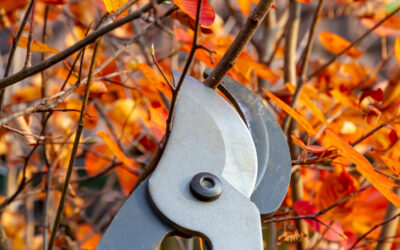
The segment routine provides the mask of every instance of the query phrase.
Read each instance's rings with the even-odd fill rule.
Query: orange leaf
[[[109,149],[106,144],[98,144],[92,146],[85,156],[85,168],[89,176],[90,175],[95,175],[100,172],[111,163],[111,160],[110,160],[113,156],[112,152]]]
[[[200,15],[200,24],[202,25],[209,26],[214,23],[215,17],[215,13],[213,8],[211,4],[206,0],[202,0],[202,7]],[[192,18],[195,20],[196,19],[197,5],[198,1],[196,0],[172,0],[181,10],[187,14]]]
[[[243,69],[252,69],[256,75],[271,82],[272,83],[274,83],[278,81],[280,77],[276,74],[268,67],[265,65],[258,62],[251,57],[248,53],[244,52],[242,52],[236,62],[236,64],[239,68]]]
[[[296,1],[304,3],[309,3],[311,1],[309,0],[296,0]]]
[[[304,117],[295,110],[293,109],[284,102],[274,95],[268,91],[264,89],[263,90],[270,99],[275,103],[289,115],[298,122],[299,125],[304,128],[309,135],[309,136],[313,136],[317,133]]]
[[[395,43],[394,52],[395,50],[395,55],[399,65],[400,67],[400,37],[397,37]]]
[[[47,45],[38,41],[34,40],[33,39],[32,46],[32,51],[40,52],[45,53],[52,53],[56,54],[60,51]],[[19,47],[24,48],[26,49],[28,44],[28,38],[26,37],[21,37],[18,44]]]
[[[386,166],[394,173],[399,176],[400,176],[400,163],[397,161],[387,156],[381,155],[379,157]]]
[[[368,180],[377,190],[391,202],[398,207],[400,207],[400,198],[393,192],[392,187],[398,186],[382,175],[376,172],[370,162],[362,155],[352,147],[346,142],[338,136],[331,130],[327,128],[326,134],[329,139],[330,143],[338,148],[338,153],[340,154],[348,160],[352,162],[356,165],[356,170]]]
[[[138,176],[131,173],[125,169],[120,167],[116,169],[116,171],[117,177],[121,186],[122,190],[124,191],[125,195],[129,195],[130,192],[138,178]]]
[[[351,44],[350,42],[338,35],[333,33],[327,32],[324,32],[320,33],[319,38],[324,48],[328,51],[334,54],[339,54]],[[362,51],[355,49],[357,48],[351,47],[345,54],[350,57],[354,59],[356,59],[362,55],[363,53]]]
[[[101,131],[98,131],[97,134],[99,137],[103,139],[103,140],[114,155],[125,165],[134,169],[138,169],[137,164],[135,161],[127,157],[120,148],[112,139],[110,136],[105,133]]]
[[[160,79],[156,73],[155,73],[151,67],[146,64],[139,63],[134,67],[138,70],[141,71],[144,76],[151,82],[154,84],[155,84],[156,88],[166,95],[166,96],[170,98],[173,96],[169,87],[164,81]]]
[[[299,138],[293,135],[291,135],[291,137],[296,144],[304,150],[308,152],[310,152],[317,156],[323,156],[325,157],[330,155],[335,152],[337,151],[333,150],[329,150],[323,146],[315,145],[307,145]]]
[[[127,0],[103,0],[104,3],[106,7],[107,11],[111,13],[117,10],[121,7],[126,3],[129,1]]]
[[[322,123],[327,124],[327,122],[324,115],[321,111],[312,101],[303,91],[301,91],[300,96],[300,101],[314,114],[316,118],[322,122]],[[294,86],[289,83],[286,83],[285,85],[292,94],[294,94],[295,90]]]

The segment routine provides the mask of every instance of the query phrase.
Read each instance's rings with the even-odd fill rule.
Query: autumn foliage
[[[171,102],[175,95],[171,69],[182,70],[190,53],[194,51],[194,60],[188,74],[202,81],[205,67],[214,68],[222,59],[246,20],[261,0],[202,1],[199,24],[198,48],[192,48],[196,27],[197,0],[148,1],[108,0],[1,0],[0,5],[0,87],[5,100],[0,100],[0,196],[1,224],[13,249],[41,249],[48,246],[57,210],[61,202],[65,180],[71,170],[61,221],[55,236],[54,247],[61,249],[94,249],[111,220],[162,143],[166,132]],[[283,128],[292,154],[292,174],[296,176],[280,209],[271,217],[263,219],[269,244],[284,249],[399,249],[400,228],[396,219],[400,214],[400,141],[400,3],[396,0],[284,0],[274,0],[266,18],[227,74],[260,96]],[[133,19],[115,27],[84,44],[91,35],[140,11]],[[160,249],[180,249],[172,244],[191,240],[179,238],[168,238]],[[35,65],[42,65],[65,52],[65,56],[31,74]],[[294,25],[297,7],[300,28]],[[22,77],[10,83],[18,73]],[[271,227],[279,234],[271,234]],[[289,48],[294,44],[295,54]]]

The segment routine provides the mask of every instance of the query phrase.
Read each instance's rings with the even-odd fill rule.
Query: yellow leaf
[[[331,130],[327,128],[326,134],[329,139],[330,143],[334,146],[338,148],[338,153],[356,165],[356,170],[368,180],[376,189],[392,203],[398,207],[400,207],[400,198],[393,192],[392,187],[396,187],[397,185],[382,175],[376,172],[370,162],[362,155],[346,142],[337,135]]]
[[[120,148],[112,139],[110,136],[105,133],[101,131],[98,131],[97,135],[101,138],[103,139],[103,140],[114,155],[123,163],[128,167],[132,167],[134,169],[138,169],[137,164],[135,161],[127,157]]]
[[[324,32],[320,33],[319,38],[324,48],[328,51],[334,54],[339,54],[351,44],[350,42],[338,35],[333,33],[327,32]],[[351,47],[345,54],[350,57],[354,59],[356,59],[362,55],[363,53],[362,51],[355,49],[357,48]]]
[[[32,51],[40,52],[45,53],[52,53],[56,54],[60,51],[47,45],[38,41],[34,40],[32,42]],[[26,49],[28,44],[28,38],[26,37],[21,37],[18,43],[18,46]]]
[[[263,90],[270,99],[275,103],[289,115],[298,122],[299,125],[304,128],[309,135],[309,136],[313,136],[317,133],[304,117],[285,103],[277,97],[268,91],[264,89]]]
[[[394,52],[395,50],[395,55],[399,65],[400,67],[400,37],[397,37],[395,43]]]
[[[126,3],[129,1],[127,0],[103,0],[104,3],[106,7],[107,11],[111,13],[117,10],[121,7]]]
[[[303,91],[301,91],[300,96],[300,101],[314,114],[316,118],[322,122],[323,124],[327,124],[327,122],[324,115],[323,114],[320,110],[312,101]],[[294,86],[289,83],[286,83],[285,85],[292,94],[294,94],[295,90]]]

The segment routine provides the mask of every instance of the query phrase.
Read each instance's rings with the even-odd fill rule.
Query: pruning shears
[[[278,209],[286,194],[289,185],[291,166],[289,150],[283,133],[276,121],[260,98],[245,87],[229,77],[225,77],[219,87],[226,99],[194,78],[186,76],[177,100],[170,137],[155,171],[129,196],[109,226],[97,247],[98,250],[122,249],[156,249],[166,235],[199,236],[203,238],[207,249],[225,250],[263,249],[261,221],[260,215],[270,215]],[[178,80],[182,73],[173,71],[174,78]]]

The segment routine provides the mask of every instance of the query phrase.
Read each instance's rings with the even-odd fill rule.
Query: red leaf
[[[359,103],[361,103],[365,97],[370,97],[376,101],[379,102],[383,101],[384,97],[384,96],[383,92],[381,88],[380,88],[376,90],[367,90],[363,92],[360,98]]]
[[[215,13],[213,8],[211,4],[206,0],[202,0],[202,7],[200,15],[200,24],[202,25],[209,26],[214,23],[215,17]],[[198,0],[173,0],[173,1],[181,10],[187,14],[192,18],[195,20],[196,19],[197,5]]]
[[[307,201],[306,201],[298,200],[300,201],[296,201],[293,206],[293,209],[299,216],[304,215],[311,215],[316,213],[317,211],[316,206]],[[316,220],[310,219],[305,219],[305,220],[310,226],[314,231],[319,232],[320,230],[320,225]]]

